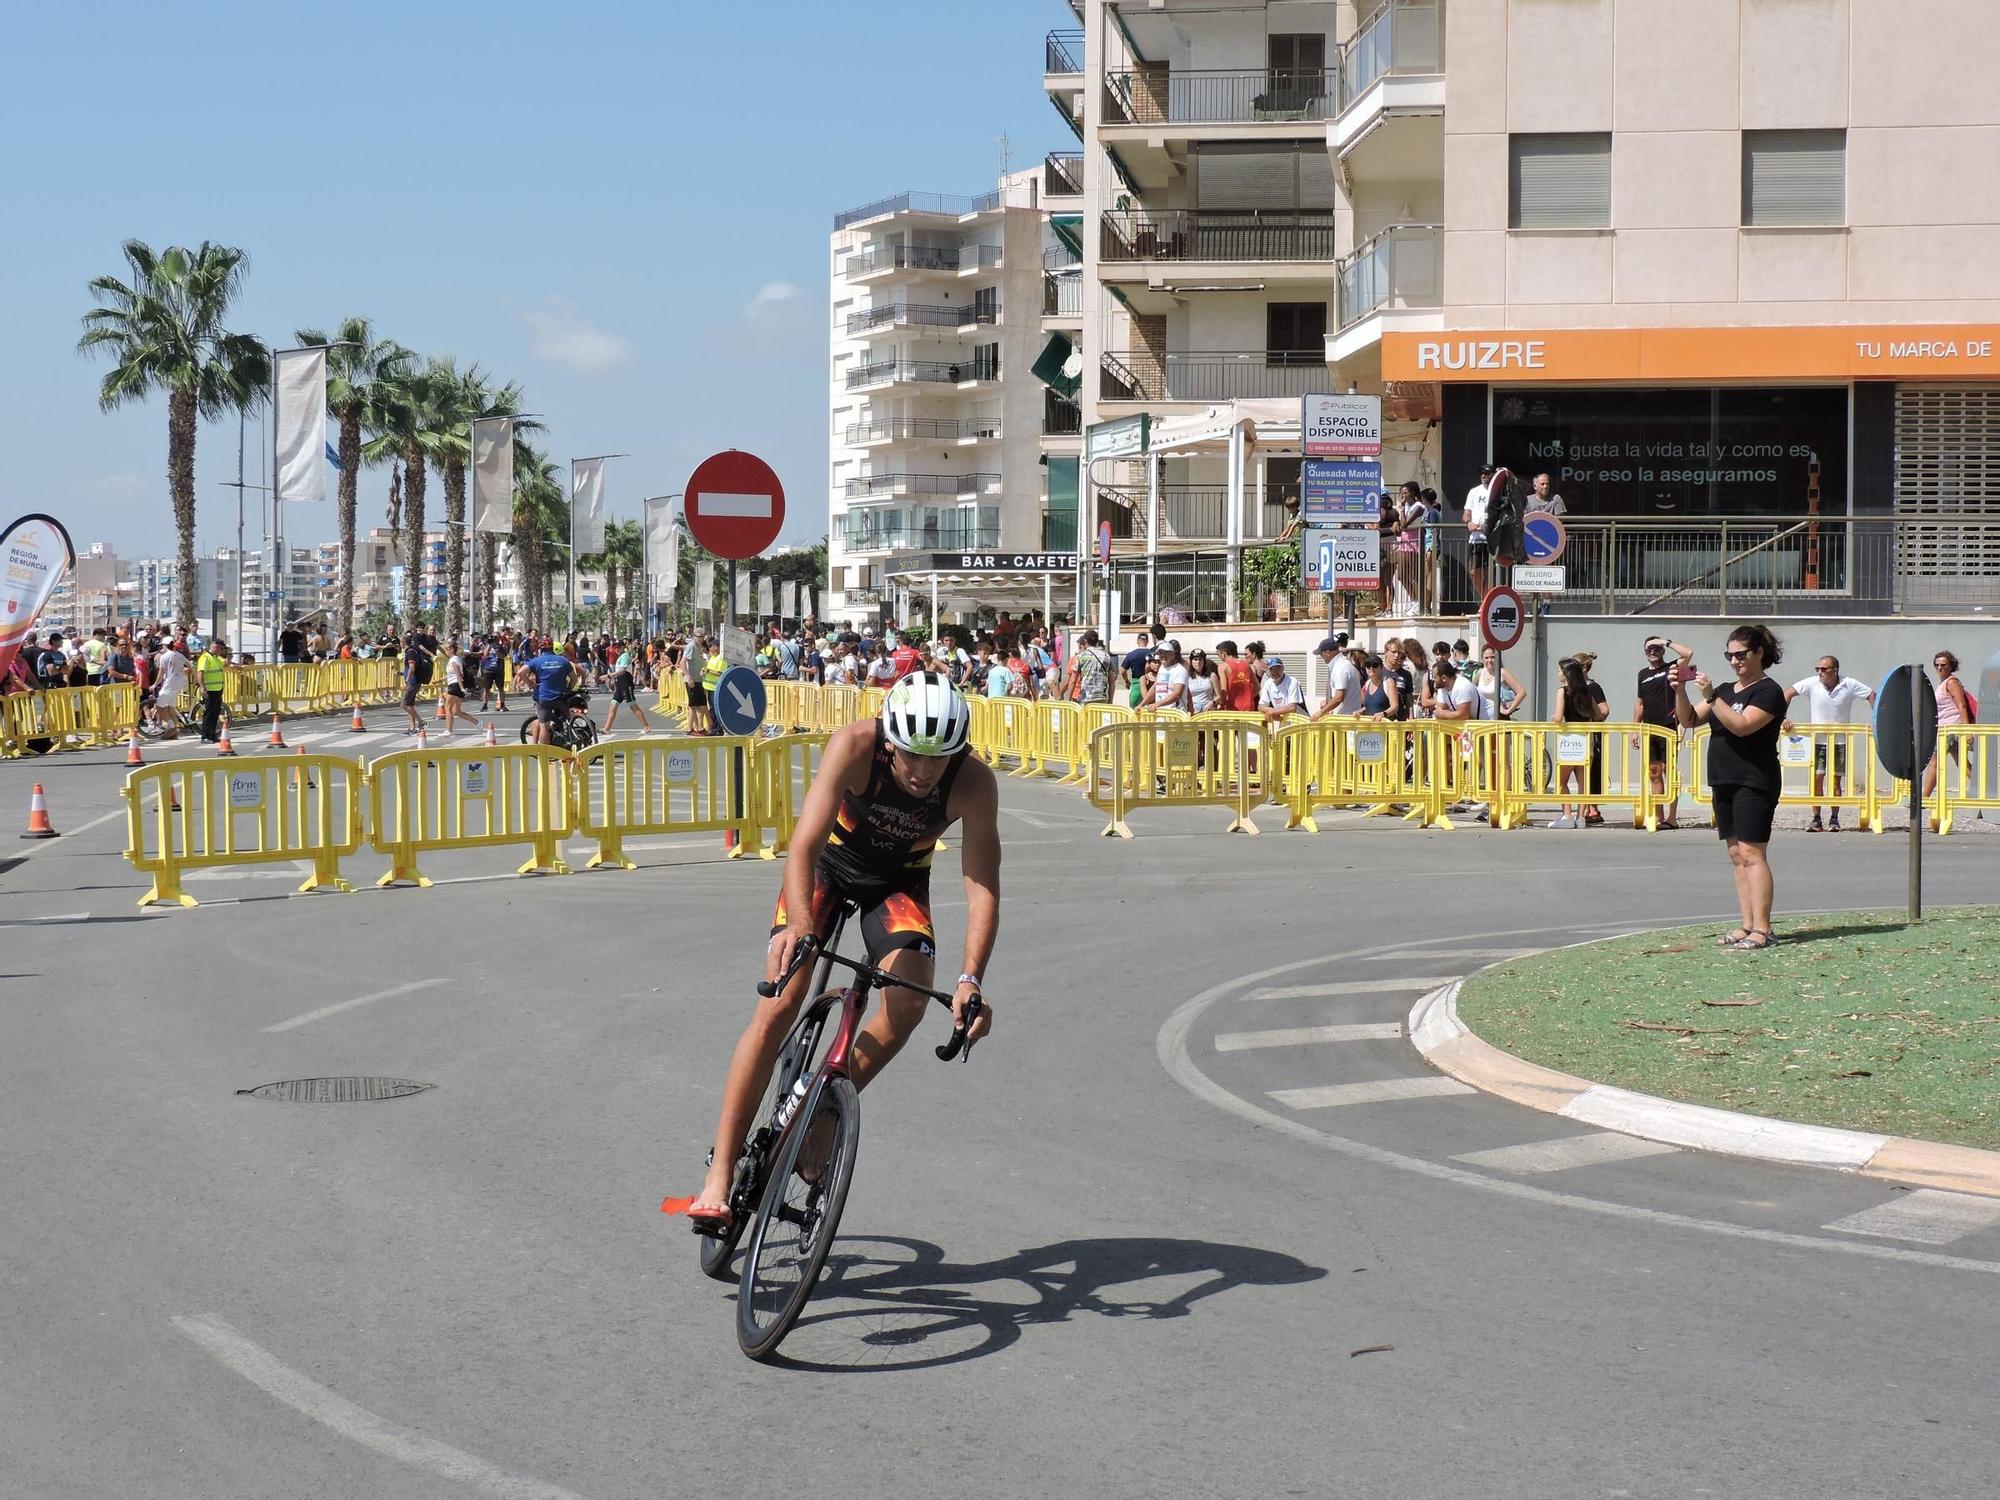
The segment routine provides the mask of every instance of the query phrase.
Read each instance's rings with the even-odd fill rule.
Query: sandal
[[[1763,951],[1775,945],[1775,939],[1772,933],[1767,930],[1749,929],[1744,938],[1730,946],[1736,951]]]
[[[1727,934],[1717,937],[1716,946],[1723,949],[1729,949],[1737,947],[1747,940],[1752,930],[1744,927],[1738,927]]]

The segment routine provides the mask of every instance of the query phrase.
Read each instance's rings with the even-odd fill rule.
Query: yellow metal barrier
[[[1058,784],[1081,784],[1087,777],[1089,764],[1088,733],[1084,716],[1078,704],[1060,700],[1046,700],[1035,705],[1033,756],[1035,768],[1041,774],[1054,774],[1054,765],[1063,767]]]
[[[1267,739],[1262,725],[1226,721],[1220,716],[1183,717],[1175,715],[1139,722],[1107,725],[1092,732],[1089,741],[1091,764],[1084,795],[1110,818],[1104,836],[1133,837],[1126,818],[1133,808],[1147,806],[1224,806],[1235,811],[1229,832],[1258,833],[1251,814],[1258,797],[1248,776],[1231,772],[1255,762]]]
[[[1656,726],[1606,723],[1531,723],[1482,721],[1471,725],[1473,795],[1492,806],[1496,826],[1505,829],[1525,825],[1532,805],[1559,803],[1631,807],[1634,825],[1656,830],[1662,813],[1676,795],[1671,772],[1672,732]],[[1648,746],[1657,742],[1669,755],[1669,784],[1665,793],[1653,792],[1648,767]]]
[[[1857,828],[1882,833],[1884,807],[1908,804],[1908,783],[1888,776],[1877,761],[1871,725],[1857,723],[1819,725],[1795,724],[1793,734],[1780,738],[1781,806],[1813,806],[1855,810]],[[1677,784],[1705,807],[1713,801],[1707,771],[1711,729],[1704,725],[1687,738],[1687,772]],[[1821,792],[1812,791],[1816,771],[1821,773]],[[1832,790],[1837,777],[1842,788],[1838,795]]]
[[[339,872],[339,859],[356,852],[361,844],[363,770],[359,762],[323,753],[158,764],[130,772],[122,792],[127,804],[128,861],[154,878],[139,906],[168,901],[191,907],[197,903],[182,887],[182,873],[192,869],[251,863],[312,861],[313,871],[299,888],[302,893],[326,884],[344,892],[352,888]]]
[[[398,751],[374,760],[366,775],[372,794],[371,846],[393,862],[378,884],[406,881],[428,886],[415,861],[419,852],[527,843],[533,851],[518,873],[543,870],[567,874],[559,843],[576,828],[569,755],[556,748],[533,744]]]
[[[751,781],[756,797],[756,819],[760,827],[772,830],[772,837],[758,852],[768,860],[788,851],[804,796],[817,772],[829,736],[825,733],[773,737],[757,742]]]
[[[1422,825],[1450,827],[1438,769],[1455,764],[1459,747],[1451,726],[1424,721],[1357,721],[1351,718],[1289,723],[1270,736],[1275,773],[1269,780],[1275,799],[1287,807],[1287,828],[1300,827],[1318,833],[1315,809],[1363,807],[1371,817],[1393,812]]]
[[[623,855],[622,840],[628,834],[670,834],[709,831],[735,832],[738,841],[731,858],[760,850],[761,820],[753,779],[758,741],[749,737],[671,736],[598,743],[576,757],[575,829],[599,843],[587,867],[609,864],[628,869],[635,867]]]
[[[2000,724],[1945,725],[1939,729],[1938,753],[1939,759],[1938,780],[1931,799],[1931,815],[1940,834],[1949,834],[1959,810],[2000,810]]]
[[[862,691],[851,685],[833,685],[818,688],[818,695],[822,703],[820,728],[830,732],[858,720],[862,712]]]
[[[687,683],[677,667],[670,670],[663,665],[662,674],[658,680],[658,693],[655,711],[665,720],[679,719],[685,726],[688,710],[688,698]]]

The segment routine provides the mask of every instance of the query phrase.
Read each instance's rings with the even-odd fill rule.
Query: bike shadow
[[[1003,1259],[955,1264],[941,1247],[922,1240],[891,1236],[842,1237],[832,1249],[809,1308],[769,1363],[803,1370],[914,1370],[961,1362],[997,1353],[1017,1340],[1028,1326],[1066,1322],[1079,1314],[1164,1320],[1187,1316],[1198,1302],[1241,1287],[1297,1285],[1325,1278],[1327,1271],[1281,1252],[1199,1240],[1151,1237],[1071,1239],[1023,1250]],[[987,1288],[1026,1289],[1016,1296],[997,1296]]]

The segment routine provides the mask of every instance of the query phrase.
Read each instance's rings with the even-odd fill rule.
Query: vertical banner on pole
[[[732,620],[750,613],[751,576],[746,568],[735,576],[731,603]]]
[[[713,559],[701,558],[696,561],[694,584],[695,590],[694,609],[713,612],[715,599],[715,567]]]
[[[805,585],[801,582],[794,581],[791,586],[791,602],[790,616],[802,623],[805,617],[804,600]]]
[[[320,347],[277,352],[274,366],[276,497],[279,502],[314,503],[325,500],[326,418],[326,348]]]
[[[507,533],[511,531],[514,482],[514,422],[510,417],[478,418],[471,423],[471,449],[473,528],[475,532]]]
[[[600,553],[605,546],[605,528],[603,504],[603,458],[573,460],[571,467],[571,512],[572,544],[577,555]]]
[[[646,566],[655,603],[671,603],[677,591],[679,527],[672,514],[672,497],[653,497],[646,502],[645,535]]]
[[[768,574],[757,580],[757,612],[760,619],[767,618],[775,612],[774,581]]]

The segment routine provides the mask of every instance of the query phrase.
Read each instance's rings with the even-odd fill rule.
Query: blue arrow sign
[[[1547,512],[1530,512],[1522,521],[1523,549],[1529,563],[1551,563],[1562,555],[1566,541],[1566,528],[1559,518]]]
[[[724,672],[711,695],[710,705],[717,725],[725,734],[736,736],[756,734],[768,708],[765,684],[752,668],[737,666]]]

